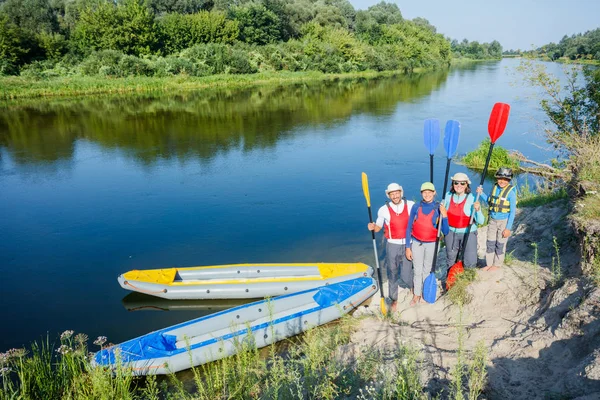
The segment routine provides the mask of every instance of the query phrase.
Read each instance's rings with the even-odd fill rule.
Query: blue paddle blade
[[[435,275],[432,271],[425,280],[423,286],[423,298],[426,302],[430,303],[434,303],[436,299],[437,295],[437,280]]]
[[[439,120],[437,119],[427,119],[424,123],[424,141],[425,145],[428,150],[430,155],[433,155],[439,143],[440,139],[440,135]]]
[[[448,120],[445,127],[444,140],[444,148],[448,158],[452,158],[456,152],[458,145],[459,138],[460,134],[460,122],[453,120]]]

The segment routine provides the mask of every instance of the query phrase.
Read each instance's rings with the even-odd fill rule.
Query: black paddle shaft
[[[471,219],[466,231],[463,239],[463,243],[459,252],[457,258],[456,262],[460,261],[459,260],[464,262],[464,255],[466,248],[469,236],[473,222],[475,211],[474,213],[474,209],[471,215]],[[495,143],[491,142],[482,174],[480,182],[481,187],[484,183],[493,149]],[[478,192],[474,201],[477,202],[479,198],[479,194]]]
[[[439,245],[440,237],[439,233],[441,229],[441,223],[442,225],[441,216],[440,212],[440,218],[438,228],[438,233],[436,237],[436,241],[434,249],[433,260],[431,270],[430,272],[435,273],[436,269],[437,257]],[[445,199],[446,189],[447,191],[447,186],[449,171],[451,160],[451,158],[448,158],[446,167],[444,183],[444,187],[443,191],[444,195],[442,202],[443,203]]]
[[[384,295],[383,290],[383,284],[381,271],[378,264],[378,260],[376,260],[377,266],[377,273],[379,284],[380,290],[380,294],[383,300]],[[370,223],[373,223],[371,208],[372,207],[368,206],[368,210],[369,218]],[[375,234],[374,230],[371,230],[373,243],[374,242],[375,244]],[[375,253],[375,257],[379,257],[377,253]]]
[[[433,183],[433,178],[434,170],[433,172],[434,155],[432,154],[430,154],[430,182]]]

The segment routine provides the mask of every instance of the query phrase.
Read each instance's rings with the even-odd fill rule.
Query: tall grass
[[[561,264],[559,246],[556,236],[553,236],[553,246],[555,254],[552,258],[552,265],[551,269],[552,273],[552,281],[554,285],[558,285],[561,281],[563,276],[562,272],[562,268]]]
[[[456,280],[454,284],[448,292],[448,298],[452,303],[461,307],[468,304],[472,301],[472,294],[468,292],[468,287],[471,283],[475,281],[477,274],[476,270],[473,268],[468,268],[461,273],[456,276]]]
[[[538,263],[538,244],[534,242],[530,245],[533,247],[534,251],[533,261],[534,275],[534,282],[537,288],[539,285],[539,271],[540,267]]]
[[[116,370],[112,371],[92,366],[89,360],[87,349],[87,336],[83,334],[73,335],[73,331],[64,331],[60,338],[59,344],[55,345],[47,339],[32,344],[30,351],[23,349],[12,349],[5,353],[0,354],[0,366],[2,385],[0,399],[90,399],[94,398],[109,399],[115,398],[122,399],[133,399],[133,377],[130,371],[117,362]],[[106,339],[101,337],[94,342],[100,346],[104,345]]]
[[[560,199],[565,199],[569,197],[565,186],[561,186],[554,189],[549,186],[545,186],[541,184],[537,184],[535,188],[530,187],[528,180],[524,184],[519,187],[518,202],[516,207],[535,207],[544,205]]]
[[[192,368],[193,381],[186,385],[173,373],[159,385],[155,377],[134,377],[126,367],[118,363],[117,368],[113,370],[91,365],[87,349],[85,335],[77,335],[74,341],[72,331],[67,331],[60,340],[60,346],[54,346],[47,340],[40,344],[34,344],[31,350],[11,350],[0,355],[1,381],[0,399],[160,399],[164,398],[191,399],[321,399],[355,398],[371,390],[376,394],[375,398],[396,399],[415,399],[424,398],[423,386],[420,380],[418,351],[410,347],[401,346],[391,355],[368,347],[362,348],[356,358],[348,361],[341,357],[340,349],[348,342],[357,320],[350,317],[344,317],[339,322],[311,329],[300,336],[286,341],[289,346],[282,352],[278,344],[272,344],[265,353],[258,350],[252,339],[235,341],[236,354],[218,361]],[[105,339],[96,342],[103,346]]]

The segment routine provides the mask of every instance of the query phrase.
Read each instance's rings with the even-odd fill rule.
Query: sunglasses
[[[464,182],[454,181],[453,184],[456,185],[466,186],[467,184],[467,182]]]

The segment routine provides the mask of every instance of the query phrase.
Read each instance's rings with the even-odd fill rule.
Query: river
[[[229,302],[154,302],[149,298],[131,296],[116,283],[118,274],[134,269],[237,263],[302,262],[373,262],[371,237],[366,228],[368,216],[361,186],[361,171],[368,173],[374,210],[385,202],[384,188],[392,181],[402,184],[409,199],[418,199],[420,184],[429,178],[429,156],[423,142],[423,122],[426,118],[457,119],[462,125],[458,154],[473,150],[487,135],[487,120],[494,102],[506,102],[513,106],[507,128],[497,144],[541,161],[548,159],[538,123],[543,119],[535,101],[527,98],[513,71],[519,60],[507,59],[497,62],[481,63],[413,76],[234,91],[169,93],[122,97],[94,97],[28,102],[0,106],[0,299],[3,307],[0,351],[27,345],[48,335],[52,341],[67,328],[88,334],[92,340],[102,334],[114,343],[233,305]],[[442,145],[435,156],[435,182],[441,192],[446,161]],[[452,163],[451,173],[466,169]]]

